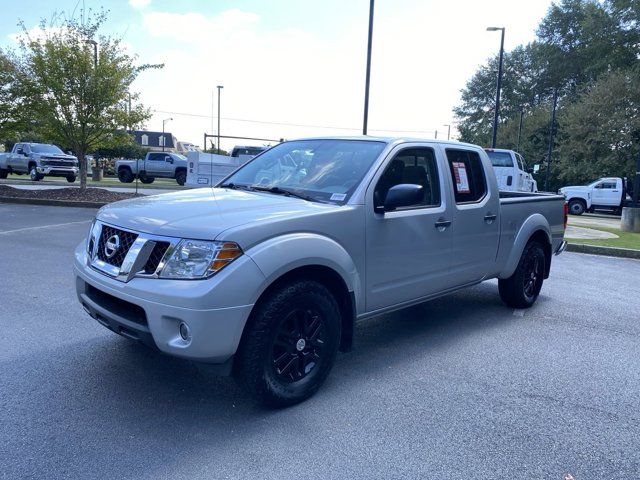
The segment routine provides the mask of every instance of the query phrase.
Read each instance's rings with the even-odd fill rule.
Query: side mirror
[[[171,164],[175,163],[174,162],[173,158],[169,156],[167,156],[166,158],[165,156],[165,161]]]
[[[535,171],[533,167],[528,167],[527,169],[526,167],[526,172],[530,174],[536,173],[535,172]]]
[[[22,148],[18,148],[20,149],[17,149],[16,154],[20,155],[24,155],[24,150]]]
[[[423,200],[424,194],[423,186],[415,184],[399,184],[390,188],[386,196],[383,207],[379,207],[375,210],[380,213],[387,211],[393,211],[401,207],[411,206],[419,203]]]

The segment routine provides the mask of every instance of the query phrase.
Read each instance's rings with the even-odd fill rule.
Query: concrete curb
[[[640,259],[640,250],[636,250],[623,248],[610,247],[568,243],[566,251],[573,252],[607,256],[623,258]]]
[[[100,202],[79,201],[63,200],[37,199],[31,198],[4,197],[0,196],[0,203],[10,203],[17,204],[38,205],[69,207],[92,208],[100,208],[108,203]]]

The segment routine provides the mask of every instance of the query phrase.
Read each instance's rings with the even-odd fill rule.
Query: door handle
[[[443,219],[438,219],[440,220],[436,221],[434,225],[437,230],[442,232],[443,231],[450,226],[452,222],[451,221],[447,221]]]
[[[496,220],[497,216],[498,215],[494,214],[488,213],[488,214],[484,216],[484,221],[489,224],[491,224]]]

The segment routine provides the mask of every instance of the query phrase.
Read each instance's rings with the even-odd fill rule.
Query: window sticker
[[[330,198],[331,201],[342,201],[346,198],[346,194],[337,193],[333,193]]]
[[[465,164],[462,162],[452,162],[455,178],[456,184],[456,188],[458,193],[470,193],[470,189],[469,184],[468,177]]]

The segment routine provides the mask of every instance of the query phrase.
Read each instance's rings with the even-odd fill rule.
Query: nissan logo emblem
[[[107,258],[113,257],[117,252],[120,247],[120,239],[118,235],[113,235],[108,238],[105,244],[104,248],[104,252]]]

